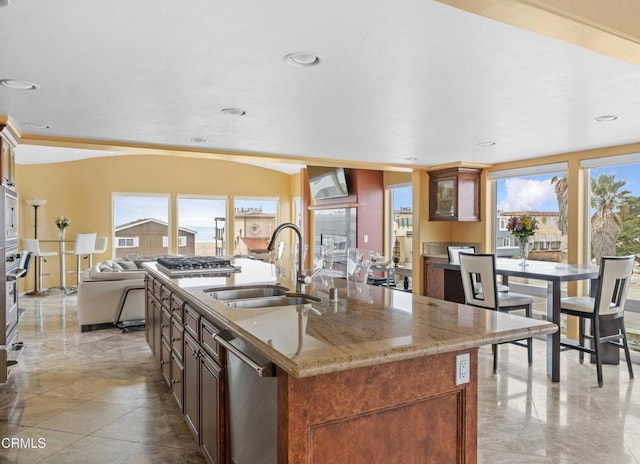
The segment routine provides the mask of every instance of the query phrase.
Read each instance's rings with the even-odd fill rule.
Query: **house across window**
[[[117,238],[116,245],[117,248],[134,248],[139,246],[139,237],[115,237]]]

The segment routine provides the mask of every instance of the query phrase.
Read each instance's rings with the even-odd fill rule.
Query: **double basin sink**
[[[274,284],[263,284],[261,285],[248,285],[225,287],[213,288],[205,290],[206,294],[213,298],[223,302],[226,306],[235,308],[246,309],[254,309],[281,306],[301,305],[320,302],[320,299],[309,295],[298,293],[289,292],[289,288]]]

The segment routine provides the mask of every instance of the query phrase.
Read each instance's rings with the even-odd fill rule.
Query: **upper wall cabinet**
[[[0,183],[12,189],[15,189],[15,150],[16,144],[15,140],[6,126],[0,125]]]
[[[475,168],[458,167],[442,170],[429,172],[429,220],[434,221],[480,221],[480,179],[481,169]]]

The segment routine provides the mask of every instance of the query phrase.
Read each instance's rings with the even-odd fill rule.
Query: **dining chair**
[[[466,304],[472,306],[503,312],[509,312],[519,310],[525,310],[525,316],[531,318],[533,314],[533,300],[525,296],[508,292],[498,292],[495,269],[495,254],[483,254],[459,253],[462,281]],[[527,348],[528,363],[531,367],[533,360],[533,348],[532,337],[520,340],[509,342]],[[497,344],[492,344],[493,356],[493,371],[497,373],[497,363],[498,355]]]
[[[624,349],[630,379],[634,377],[624,322],[624,308],[630,284],[635,259],[635,255],[617,257],[611,256],[602,257],[600,263],[600,269],[595,296],[588,296],[566,297],[561,299],[561,313],[579,317],[579,337],[577,342],[566,339],[561,340],[562,347],[578,350],[580,363],[584,362],[584,353],[591,353],[595,358],[598,386],[603,387],[602,361],[600,351],[601,345],[608,343]],[[601,335],[601,323],[606,321],[616,323],[617,330],[614,334]],[[591,335],[585,334],[585,320],[590,320],[591,328]],[[585,338],[592,341],[591,347],[585,345]]]
[[[80,233],[76,235],[74,250],[65,251],[64,254],[75,255],[76,257],[76,271],[70,271],[76,274],[77,282],[80,283],[80,275],[82,271],[81,262],[82,255],[90,257],[92,253],[94,253],[97,233]]]
[[[59,254],[55,251],[41,251],[39,240],[35,239],[22,239],[24,252],[30,252],[38,260],[36,284],[33,293],[38,294],[43,292],[42,287],[42,276],[47,275],[43,271],[43,263],[46,262],[46,258],[56,256]]]
[[[475,254],[475,248],[471,246],[447,246],[448,262],[451,264],[460,264],[460,260],[459,257],[460,253],[468,253]],[[497,288],[498,292],[509,292],[509,287],[497,281]]]
[[[107,251],[108,245],[108,238],[105,236],[97,236],[95,242],[93,253],[89,254],[89,267],[92,267],[92,258],[93,254],[105,253]]]
[[[447,246],[448,263],[453,264],[460,264],[459,253],[468,253],[475,254],[475,248],[471,246]]]

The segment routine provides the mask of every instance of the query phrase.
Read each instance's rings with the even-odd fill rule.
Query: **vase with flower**
[[[59,237],[60,240],[64,240],[66,228],[71,224],[71,222],[69,218],[64,216],[59,216],[55,218],[55,223],[58,229]]]
[[[515,237],[517,242],[522,266],[527,266],[526,261],[533,244],[532,238],[538,228],[538,223],[536,218],[526,214],[510,217],[507,223],[507,229]]]

